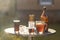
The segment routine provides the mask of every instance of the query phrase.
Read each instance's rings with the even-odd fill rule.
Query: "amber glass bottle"
[[[45,22],[45,32],[48,32],[48,16],[46,14],[46,7],[43,7],[43,10],[41,15],[40,18],[41,21]]]

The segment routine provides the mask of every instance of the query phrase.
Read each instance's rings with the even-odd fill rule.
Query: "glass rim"
[[[43,21],[35,21],[38,22],[45,22]]]
[[[43,21],[36,21],[36,24],[45,24],[45,22]]]

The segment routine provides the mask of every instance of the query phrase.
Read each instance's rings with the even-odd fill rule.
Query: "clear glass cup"
[[[45,23],[42,21],[36,21],[36,27],[37,31],[39,34],[43,34],[44,32]]]

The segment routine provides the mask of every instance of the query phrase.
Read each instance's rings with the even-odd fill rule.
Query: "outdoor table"
[[[19,35],[22,36],[30,38],[27,40],[33,40],[33,37],[38,36],[44,35],[48,35],[56,33],[56,30],[49,28],[48,27],[48,32],[41,34],[39,34],[35,32],[34,33],[33,35],[29,34],[28,27],[22,28],[20,26]],[[14,27],[10,28],[7,28],[4,30],[6,33],[15,34],[14,29]]]

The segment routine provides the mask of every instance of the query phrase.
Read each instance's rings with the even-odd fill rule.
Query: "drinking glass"
[[[14,28],[15,34],[19,34],[19,30],[20,20],[13,20],[14,24]]]
[[[43,34],[44,33],[44,29],[45,23],[42,21],[36,21],[36,27],[37,31],[39,34]]]

